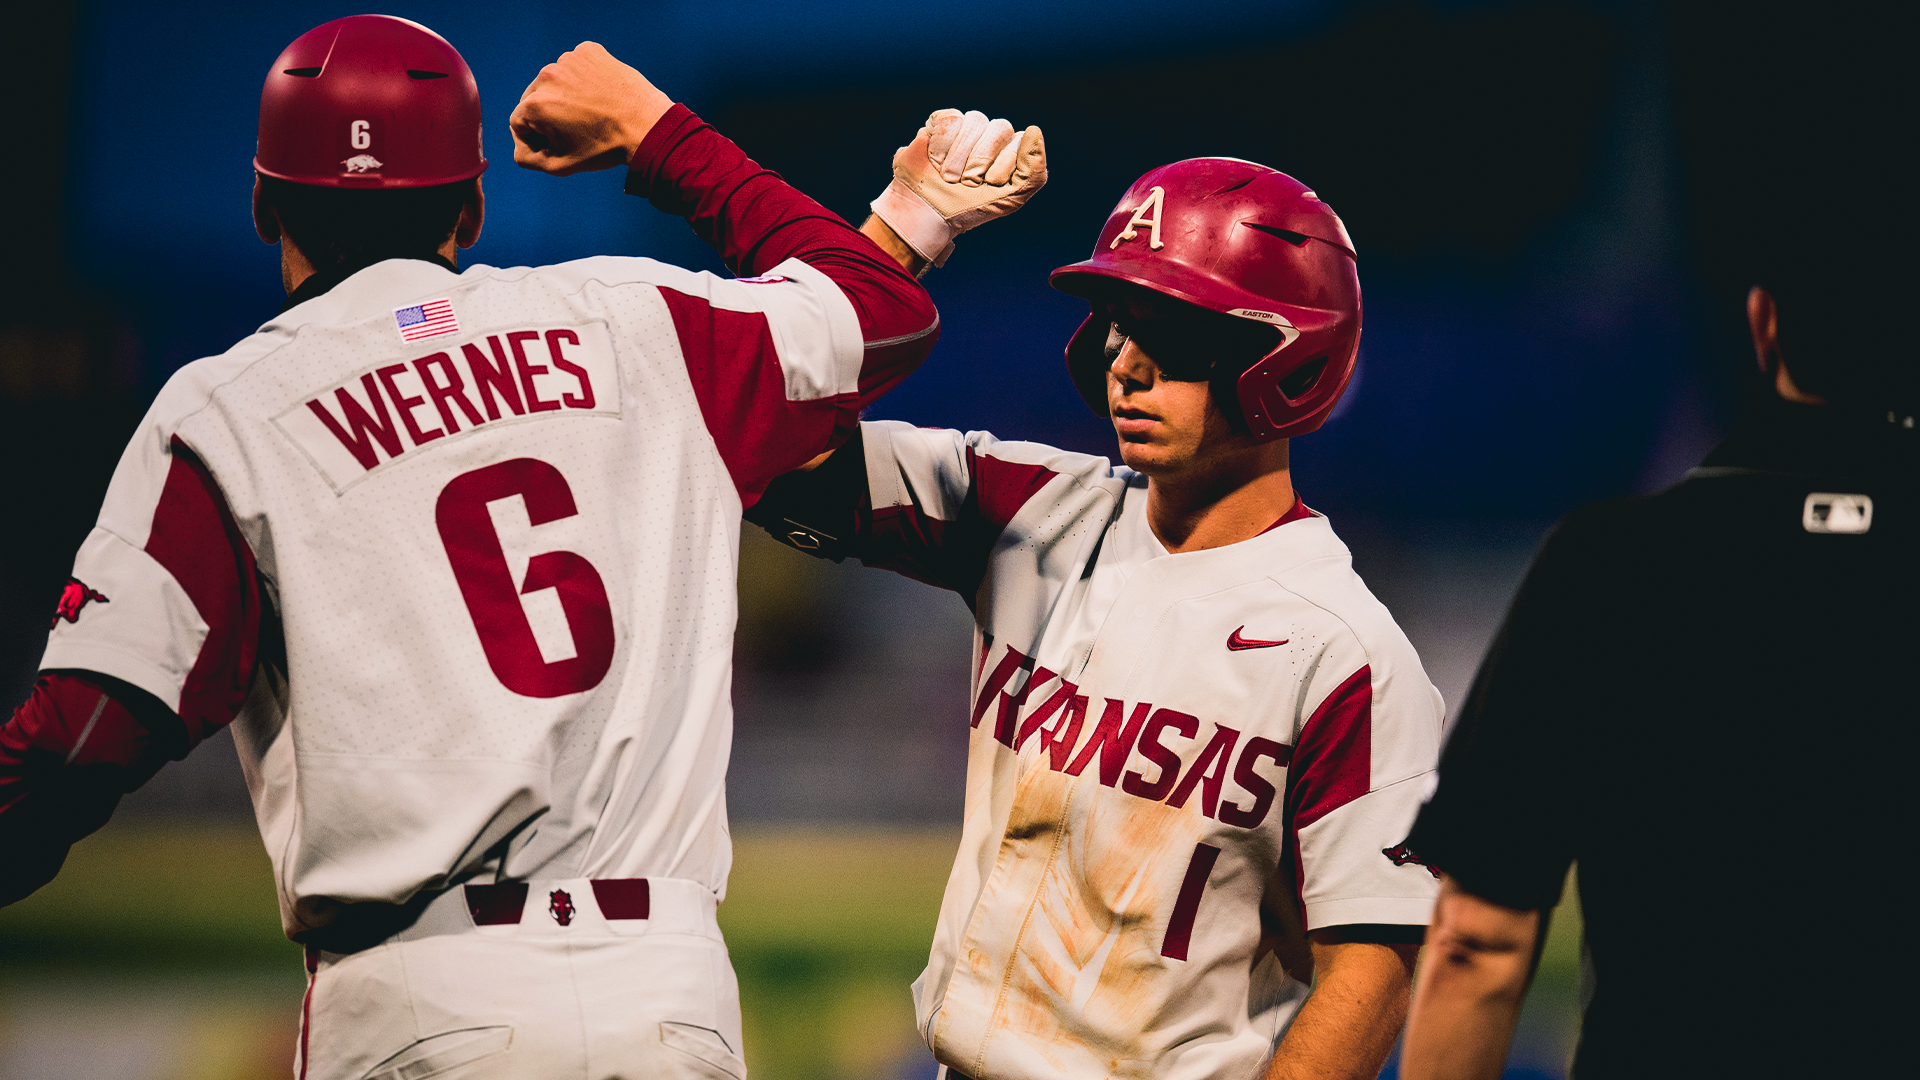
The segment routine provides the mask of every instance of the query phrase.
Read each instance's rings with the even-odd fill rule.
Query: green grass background
[[[155,1037],[156,1075],[173,1080],[285,1080],[303,979],[299,949],[281,937],[269,866],[256,832],[247,826],[162,826],[118,822],[77,846],[58,880],[0,914],[0,1059],[30,1042],[114,1032],[132,1038],[157,1009],[177,1018]],[[740,980],[748,1060],[756,1080],[890,1080],[916,1046],[908,985],[922,968],[958,835],[949,829],[753,829],[737,834],[734,870],[720,918]],[[1564,1030],[1576,996],[1579,918],[1570,898],[1557,914],[1528,1007],[1529,1022],[1551,1043]]]

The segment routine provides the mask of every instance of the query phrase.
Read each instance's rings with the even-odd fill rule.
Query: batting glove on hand
[[[1006,119],[988,119],[982,112],[947,109],[933,113],[911,143],[897,151],[893,160],[894,180],[871,205],[873,212],[919,254],[937,266],[945,264],[956,236],[985,222],[1014,213],[1045,184],[1047,178],[1045,148],[1041,129],[1032,125],[1017,134]]]

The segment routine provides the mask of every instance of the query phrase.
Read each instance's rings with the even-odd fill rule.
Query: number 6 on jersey
[[[610,601],[600,574],[587,559],[571,551],[552,551],[531,558],[524,580],[516,588],[487,504],[518,495],[523,498],[531,527],[578,514],[573,494],[563,475],[552,464],[532,458],[516,458],[462,474],[446,484],[436,503],[436,524],[493,674],[511,691],[528,697],[557,697],[592,689],[609,671],[614,651],[614,631]],[[577,651],[575,657],[549,662],[544,658],[519,596],[549,588],[556,591]]]

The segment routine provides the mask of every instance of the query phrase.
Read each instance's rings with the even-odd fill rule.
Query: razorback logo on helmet
[[[57,627],[60,620],[64,618],[69,623],[75,623],[85,605],[91,601],[103,603],[109,602],[108,597],[88,586],[76,578],[69,578],[59,599],[54,616],[50,621],[50,629]]]
[[[262,175],[298,184],[355,188],[433,186],[470,179],[485,171],[479,90],[467,63],[446,40],[419,24],[390,16],[357,15],[324,23],[291,42],[268,70],[261,96],[255,169]]]
[[[576,911],[574,904],[569,893],[565,890],[555,889],[550,894],[549,912],[559,925],[566,926],[570,924]]]
[[[1382,853],[1397,866],[1412,864],[1423,866],[1435,879],[1441,876],[1442,872],[1420,857],[1407,843],[1403,842],[1390,848],[1382,849]]]
[[[1125,228],[1110,245],[1110,250],[1116,249],[1121,242],[1137,239],[1139,227],[1146,226],[1149,230],[1149,248],[1156,251],[1165,247],[1160,235],[1161,223],[1164,211],[1164,189],[1160,186],[1152,186],[1148,195],[1134,210]]]

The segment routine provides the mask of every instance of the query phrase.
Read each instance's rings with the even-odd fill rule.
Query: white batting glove
[[[982,112],[946,109],[933,113],[911,143],[897,151],[893,160],[894,180],[871,205],[872,211],[920,255],[939,267],[952,252],[954,237],[987,221],[1013,213],[1044,185],[1047,177],[1044,141],[1040,128],[1031,126],[1018,134],[1005,119],[988,119]]]

